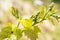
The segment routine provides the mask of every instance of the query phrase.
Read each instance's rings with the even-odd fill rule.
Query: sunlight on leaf
[[[23,26],[28,28],[32,27],[32,20],[30,19],[26,20],[21,20],[21,22]]]

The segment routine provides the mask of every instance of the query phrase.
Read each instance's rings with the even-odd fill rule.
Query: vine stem
[[[19,27],[20,22],[18,22],[17,27]]]
[[[48,10],[40,22],[41,22],[44,20],[45,20],[46,15],[47,15],[50,10]],[[34,25],[38,23],[40,23],[38,22],[34,24]]]
[[[17,27],[19,27],[20,22],[18,21]],[[17,20],[22,20],[20,18]]]
[[[42,22],[45,18],[49,11],[50,10],[48,10],[40,22]]]

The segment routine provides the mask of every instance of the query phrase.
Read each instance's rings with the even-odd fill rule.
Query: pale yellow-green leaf
[[[41,6],[40,9],[40,18],[43,18],[44,14],[44,10],[45,10],[43,6]]]
[[[0,40],[2,40],[6,38],[9,38],[12,33],[12,29],[11,25],[9,25],[7,26],[1,29],[3,30],[0,32]]]
[[[52,13],[50,12],[49,11],[45,18],[46,19],[50,18],[50,17]]]
[[[32,27],[32,20],[30,19],[24,20],[26,19],[22,20],[24,19],[20,20],[20,22],[21,22],[23,26],[28,28]]]
[[[16,36],[17,40],[19,40],[22,35],[22,30],[21,30],[17,27],[13,30],[13,34]]]
[[[18,19],[19,18],[19,14],[17,13],[19,13],[17,8],[11,7],[9,11],[13,14],[12,15]]]
[[[53,7],[51,12],[54,13],[56,13],[58,11],[54,8],[56,7]]]

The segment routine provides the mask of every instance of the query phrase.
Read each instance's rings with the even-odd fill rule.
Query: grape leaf
[[[34,26],[34,29],[33,29],[35,33],[41,32],[40,28],[38,26]]]
[[[30,19],[26,19],[28,20],[23,20],[19,21],[21,22],[23,26],[28,28],[32,27],[32,20]]]
[[[0,33],[0,40],[2,40],[6,38],[9,38],[11,34],[12,30],[12,27],[10,26],[9,26],[2,28],[2,31]]]
[[[30,29],[26,28],[25,27],[24,32],[26,36],[32,40],[36,40],[38,37],[38,32],[40,32],[40,29],[36,26],[34,26],[33,29],[28,28]]]
[[[25,29],[27,30],[24,30],[25,35],[32,40],[36,40],[37,36],[37,35],[34,31],[30,29]]]
[[[22,35],[22,30],[18,29],[18,27],[17,27],[13,30],[13,34],[16,35],[17,39],[18,40],[19,40]]]

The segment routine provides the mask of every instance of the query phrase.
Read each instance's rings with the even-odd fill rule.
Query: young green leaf
[[[31,29],[26,28],[28,29],[24,30],[24,34],[29,38],[32,40],[36,40],[38,38],[38,34],[36,33]]]
[[[6,38],[9,38],[12,33],[11,34],[12,30],[12,27],[10,26],[6,26],[8,27],[4,27],[0,33],[0,40],[2,40]]]
[[[38,37],[38,33],[42,31],[36,26],[33,26],[33,28],[28,28],[30,29],[26,28],[23,30],[25,31],[23,31],[26,36],[32,40],[36,40]]]
[[[40,18],[43,18],[45,14],[45,10],[44,12],[45,9],[42,5],[40,8],[40,16],[39,14]]]
[[[55,19],[59,22],[60,17],[56,16],[58,15],[52,14],[51,16],[55,18],[57,18]]]
[[[32,27],[32,21],[33,23],[32,19],[23,20],[23,19],[19,22],[21,22],[23,26],[28,28]]]
[[[54,14],[57,12],[56,8],[54,4],[55,3],[51,3],[49,7],[49,11]]]
[[[38,26],[34,26],[33,29],[34,27],[33,31],[36,33],[42,32],[41,31]]]
[[[50,12],[49,11],[47,15],[46,15],[45,19],[49,19],[50,18],[52,13]]]
[[[19,40],[22,35],[22,30],[18,29],[18,27],[17,27],[13,30],[13,34],[17,36],[16,37],[17,39],[15,40]]]
[[[18,19],[19,18],[18,9],[17,9],[13,7],[11,7],[10,11],[12,14],[14,16]]]

